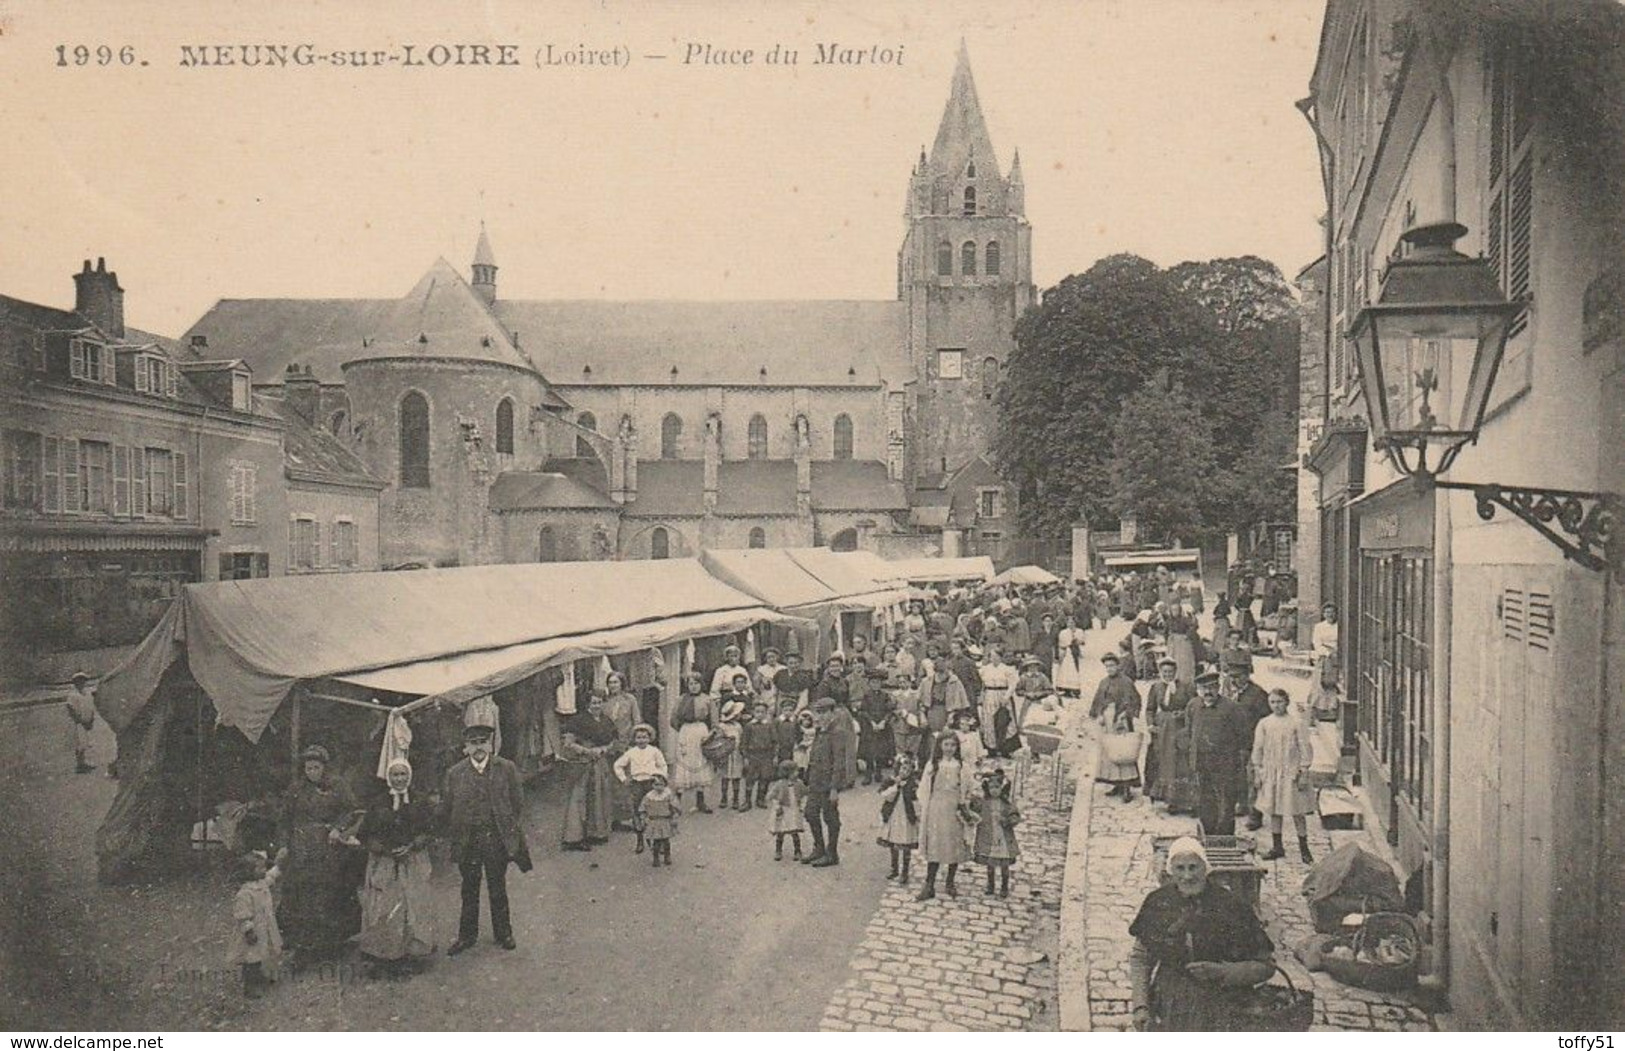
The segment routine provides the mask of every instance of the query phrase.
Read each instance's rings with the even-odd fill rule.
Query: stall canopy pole
[[[290,739],[292,768],[296,773],[300,769],[301,735],[300,727],[302,691],[297,685],[293,691],[291,699],[290,716]]]

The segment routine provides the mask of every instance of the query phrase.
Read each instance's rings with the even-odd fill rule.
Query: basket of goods
[[[1314,1020],[1315,999],[1312,991],[1299,989],[1285,970],[1277,966],[1274,971],[1286,980],[1286,986],[1274,984],[1272,975],[1269,982],[1234,992],[1229,1020],[1231,1032],[1303,1032],[1309,1029]]]
[[[737,743],[734,738],[718,730],[713,730],[703,741],[701,745],[702,753],[707,761],[715,765],[723,762],[731,756],[737,747]]]
[[[1413,988],[1418,980],[1420,937],[1414,919],[1402,913],[1378,912],[1363,915],[1352,936],[1331,938],[1323,950],[1321,959],[1324,970],[1338,981],[1373,991],[1393,992]]]
[[[1122,765],[1138,764],[1144,736],[1138,731],[1121,732],[1109,733],[1102,736],[1100,745],[1103,756],[1110,763]]]

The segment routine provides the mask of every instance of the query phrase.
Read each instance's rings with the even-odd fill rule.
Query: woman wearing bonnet
[[[1175,841],[1167,851],[1166,882],[1147,896],[1129,930],[1136,940],[1130,955],[1134,1027],[1138,1030],[1175,1031],[1223,1031],[1230,1028],[1234,992],[1263,983],[1273,974],[1273,945],[1249,903],[1208,878],[1209,868],[1204,846],[1197,840],[1188,836]]]
[[[431,862],[428,850],[432,829],[432,812],[427,803],[412,797],[413,770],[408,760],[401,756],[390,761],[387,768],[388,794],[368,811],[358,835],[369,856],[362,891],[362,926],[358,948],[374,967],[389,973],[412,969],[432,955],[437,948],[430,883]]]

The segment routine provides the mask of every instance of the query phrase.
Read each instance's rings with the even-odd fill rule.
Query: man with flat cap
[[[820,697],[812,703],[815,725],[815,734],[808,753],[807,792],[804,813],[811,834],[813,850],[802,862],[813,867],[831,867],[840,863],[838,846],[841,824],[837,795],[855,782],[849,769],[852,745],[849,736],[839,732],[838,725],[842,720],[850,724],[850,714],[831,697]]]
[[[1235,807],[1243,787],[1252,744],[1248,717],[1236,703],[1221,696],[1218,673],[1209,671],[1196,678],[1197,700],[1187,708],[1190,731],[1191,761],[1196,777],[1196,813],[1206,835],[1235,835]]]
[[[506,870],[511,861],[524,873],[533,867],[520,819],[523,806],[522,782],[514,763],[492,752],[493,726],[469,725],[463,732],[465,757],[446,772],[440,810],[442,826],[457,859],[461,876],[461,907],[458,937],[447,950],[448,956],[455,956],[475,944],[478,938],[480,886],[483,877],[487,890],[494,939],[503,949],[515,949],[506,884]]]

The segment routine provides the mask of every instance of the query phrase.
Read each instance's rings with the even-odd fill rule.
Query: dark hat
[[[1100,658],[1102,663],[1120,663],[1120,659],[1117,653],[1108,651]]]
[[[476,724],[465,726],[463,730],[463,741],[470,742],[489,739],[495,736],[495,728],[485,725]]]
[[[1220,681],[1220,674],[1214,671],[1206,671],[1196,677],[1195,682],[1196,686],[1217,686]]]
[[[326,748],[320,745],[309,745],[301,753],[301,761],[317,760],[325,764],[331,762],[330,753]]]
[[[1247,650],[1233,649],[1226,653],[1224,660],[1225,666],[1228,670],[1234,671],[1245,670],[1250,671],[1253,667],[1252,655]]]
[[[836,702],[833,698],[827,697],[821,697],[811,702],[810,708],[814,711],[833,711],[836,707]]]

